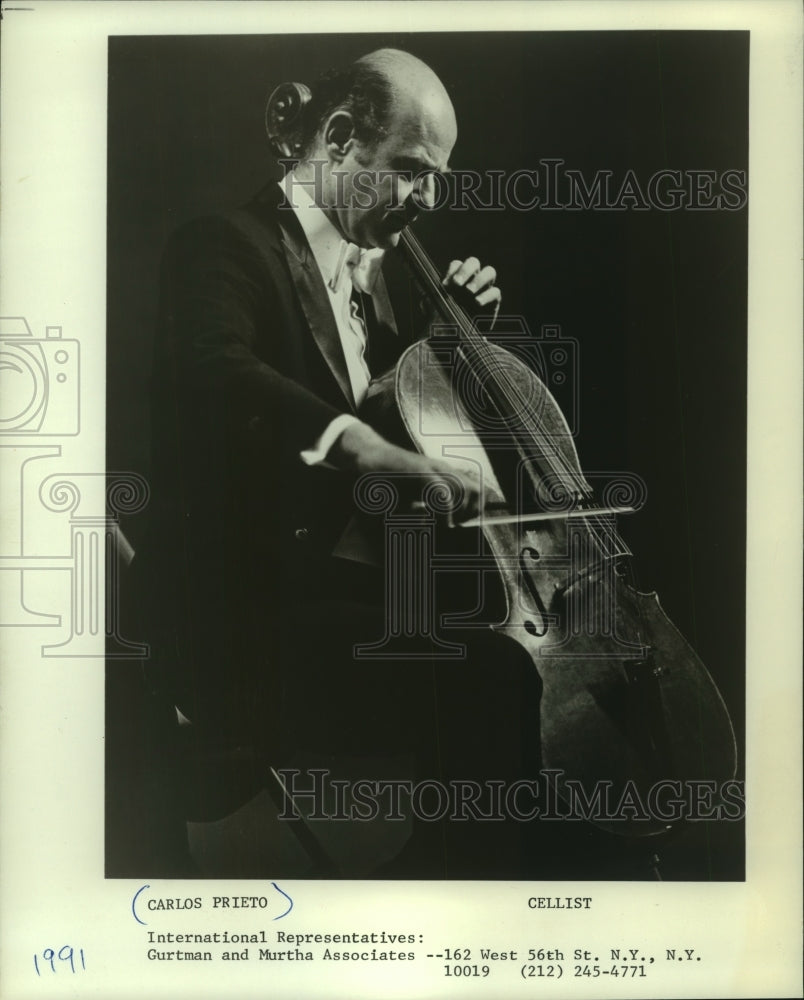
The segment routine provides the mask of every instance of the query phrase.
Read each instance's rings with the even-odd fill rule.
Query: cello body
[[[567,423],[550,392],[533,371],[506,349],[484,342],[482,374],[466,362],[460,340],[435,336],[410,346],[395,369],[396,400],[407,433],[419,452],[435,458],[451,458],[471,466],[482,482],[486,509],[495,513],[481,524],[485,561],[478,573],[481,602],[486,572],[498,577],[504,596],[504,614],[490,627],[525,647],[542,682],[539,718],[542,768],[570,812],[609,832],[630,837],[654,836],[669,831],[684,816],[677,803],[693,787],[720,788],[736,774],[736,744],[728,711],[705,665],[662,610],[656,593],[641,593],[632,582],[631,553],[616,534],[613,516],[586,507],[581,517],[572,516],[580,492],[590,495]],[[535,430],[528,450],[510,436],[511,413],[502,414],[486,390],[485,379],[499,377],[511,388],[522,418]],[[482,619],[481,605],[465,616],[464,623]]]

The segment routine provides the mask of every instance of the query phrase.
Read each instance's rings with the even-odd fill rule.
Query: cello
[[[503,588],[505,612],[491,627],[524,647],[541,679],[540,721],[542,769],[563,801],[581,805],[584,817],[604,831],[629,837],[655,836],[672,830],[680,817],[667,804],[689,786],[722,787],[735,777],[737,764],[736,741],[727,708],[703,662],[661,608],[657,594],[641,592],[634,584],[632,553],[615,529],[615,516],[632,510],[613,486],[600,504],[583,472],[567,422],[551,393],[530,367],[510,352],[489,340],[441,283],[439,272],[408,228],[401,233],[399,248],[411,273],[432,304],[437,318],[429,338],[408,346],[392,373],[397,408],[411,442],[421,453],[435,458],[452,457],[472,464],[483,485],[484,511],[465,527],[478,526]]]
[[[564,800],[582,793],[584,805],[604,792],[616,808],[584,816],[604,831],[634,837],[663,834],[677,823],[657,799],[697,782],[723,786],[736,775],[736,741],[727,708],[703,662],[661,608],[656,593],[643,593],[635,586],[631,552],[615,529],[615,517],[632,509],[614,486],[600,504],[582,470],[569,427],[554,398],[533,370],[504,348],[489,341],[441,283],[440,274],[409,228],[400,232],[399,251],[438,316],[429,339],[415,342],[403,353],[391,374],[373,382],[361,415],[376,426],[387,416],[386,388],[392,380],[396,417],[401,417],[408,443],[431,458],[453,457],[472,464],[483,485],[485,507],[477,523],[504,596],[504,612],[491,628],[523,646],[542,682],[539,716],[542,766]],[[266,129],[276,155],[292,158],[299,153],[301,111],[311,98],[307,86],[292,83],[280,85],[268,99]],[[656,808],[646,812],[639,806],[654,796]]]

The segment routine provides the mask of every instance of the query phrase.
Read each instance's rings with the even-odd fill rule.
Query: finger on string
[[[442,285],[447,284],[460,267],[462,263],[461,261],[456,259],[451,261],[446,274],[442,281]]]
[[[451,280],[456,284],[463,287],[480,269],[480,261],[475,257],[470,257],[465,260],[452,276]]]
[[[473,292],[479,292],[484,289],[494,287],[496,279],[496,270],[490,266],[486,266],[476,273],[466,285],[467,289]]]
[[[499,289],[496,287],[487,288],[475,297],[475,300],[479,306],[488,306],[493,302],[497,303],[497,308],[499,311],[499,304],[501,301],[501,293]]]

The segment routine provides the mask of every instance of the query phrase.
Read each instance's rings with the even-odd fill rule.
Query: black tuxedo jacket
[[[353,509],[351,479],[331,469],[304,465],[299,452],[312,446],[334,417],[355,409],[340,340],[325,285],[297,219],[277,184],[270,184],[242,209],[187,224],[172,237],[163,260],[159,322],[152,381],[152,468],[151,533],[136,562],[150,632],[193,652],[192,657],[220,658],[236,648],[248,659],[263,618],[280,615],[284,602],[325,596],[330,579],[331,552]],[[382,277],[375,288],[369,344],[373,372],[393,363],[402,347]]]
[[[337,415],[354,410],[346,368],[326,288],[293,210],[280,208],[281,191],[273,184],[242,210],[190,223],[173,236],[164,258],[159,325],[153,376],[151,533],[134,566],[153,653],[149,675],[192,720],[203,739],[260,741],[275,761],[297,748],[346,755],[417,753],[424,776],[437,756],[448,772],[462,776],[520,758],[508,744],[518,739],[521,696],[519,674],[536,677],[529,659],[510,673],[501,658],[500,639],[488,629],[466,636],[469,659],[434,672],[429,661],[355,661],[353,643],[381,640],[386,623],[382,577],[373,581],[373,601],[357,600],[331,550],[354,511],[351,478],[326,468],[305,466],[300,457]],[[409,337],[396,335],[386,294],[381,284],[373,298],[377,321],[368,336],[374,369],[395,360]],[[489,721],[503,704],[505,723]],[[460,698],[455,696],[456,666],[460,672]],[[411,306],[411,330],[419,318]]]

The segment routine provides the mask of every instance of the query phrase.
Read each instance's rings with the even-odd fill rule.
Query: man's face
[[[448,171],[448,160],[456,138],[456,127],[452,107],[437,95],[401,96],[395,102],[386,137],[373,147],[356,142],[333,171],[335,176],[334,221],[347,239],[362,247],[389,248],[397,244],[401,230],[413,220],[422,206],[432,208],[438,193],[438,175]]]

